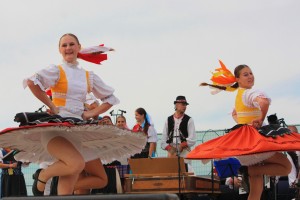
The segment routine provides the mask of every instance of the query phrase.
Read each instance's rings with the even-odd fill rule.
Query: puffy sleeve
[[[90,78],[91,87],[92,91],[96,98],[100,99],[103,103],[108,103],[112,105],[115,105],[119,103],[120,102],[118,98],[114,96],[114,89],[111,87],[105,84],[103,80],[97,75],[90,71],[89,74],[90,74],[89,78]]]
[[[3,153],[1,149],[0,152],[0,163],[3,163]]]
[[[259,107],[259,105],[255,100],[255,98],[260,97],[260,98],[264,98],[268,99],[269,103],[271,103],[271,99],[267,96],[267,94],[259,90],[255,89],[249,89],[245,91],[243,95],[243,102],[246,106],[251,107]]]
[[[158,141],[157,132],[153,126],[149,126],[148,131],[148,142],[157,142]]]
[[[191,147],[195,145],[196,143],[196,134],[194,122],[192,118],[190,118],[188,122],[188,137],[186,139],[188,146]]]
[[[161,147],[164,151],[166,148],[169,144],[167,143],[168,137],[168,120],[166,120],[163,130],[162,134],[161,143]]]
[[[90,105],[94,103],[96,103],[98,106],[99,103],[97,99],[92,93],[88,93],[86,96],[86,100],[85,103],[89,105]]]
[[[55,65],[50,65],[50,66],[46,68],[39,71],[32,76],[23,80],[23,87],[26,88],[27,86],[27,80],[31,80],[33,81],[35,85],[39,85],[40,88],[45,91],[47,89],[56,84],[59,79],[59,68]]]

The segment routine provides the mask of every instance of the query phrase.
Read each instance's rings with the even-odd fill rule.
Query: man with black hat
[[[189,116],[185,114],[186,108],[189,104],[186,100],[185,96],[178,96],[174,102],[175,108],[175,112],[173,115],[169,116],[165,124],[163,131],[161,144],[161,148],[168,151],[168,157],[175,157],[179,154],[180,157],[185,157],[189,151],[190,151],[191,147],[195,145],[196,141],[195,127],[193,119]],[[185,163],[189,163],[189,161],[185,159]]]

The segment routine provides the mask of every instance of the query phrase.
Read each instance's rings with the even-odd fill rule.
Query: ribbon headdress
[[[102,61],[107,60],[107,54],[103,54],[106,52],[110,51],[114,51],[114,49],[109,47],[106,47],[102,44],[98,46],[94,46],[81,49],[78,54],[77,57],[86,61],[91,62],[97,64],[101,64]]]
[[[221,68],[216,68],[214,72],[212,72],[212,74],[211,81],[214,83],[210,84],[204,82],[199,85],[202,86],[209,86],[214,89],[210,92],[213,94],[216,94],[220,92],[221,90],[230,91],[234,91],[238,88],[232,86],[236,83],[236,79],[235,76],[231,73],[230,69],[229,71],[220,59],[219,61]]]

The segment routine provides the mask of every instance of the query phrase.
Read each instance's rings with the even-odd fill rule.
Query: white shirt
[[[297,173],[296,168],[292,159],[290,155],[288,154],[286,154],[288,159],[290,162],[292,166],[292,168],[289,174],[288,175],[288,179],[290,187],[293,183],[295,183],[297,179]]]
[[[193,119],[191,117],[188,122],[187,130],[188,132],[188,136],[186,139],[188,147],[191,147],[195,145],[196,141],[196,133]],[[173,141],[171,145],[174,144],[172,145],[180,144],[181,142],[180,137],[175,137],[180,135],[179,131],[179,127],[181,122],[183,118],[183,115],[182,117],[178,119],[174,117],[173,116],[174,122],[174,128]],[[166,120],[162,135],[161,146],[161,148],[165,150],[165,148],[169,145],[167,142],[168,138],[168,120]],[[183,150],[180,155],[181,157],[185,157],[188,153],[188,151],[187,150]]]
[[[4,149],[0,148],[0,163],[3,163],[3,159],[2,161],[3,158],[3,155],[2,150]]]
[[[64,61],[61,65],[66,75],[68,82],[68,88],[66,96],[66,105],[63,107],[59,107],[59,114],[63,117],[76,117],[81,119],[81,116],[84,110],[84,102],[86,101],[87,89],[86,71],[80,66],[78,62],[74,63],[68,63]],[[115,105],[119,103],[119,99],[113,95],[114,89],[104,83],[100,77],[90,71],[89,74],[89,81],[92,93],[99,99],[104,103],[108,103],[112,105]],[[50,65],[50,66],[39,71],[31,77],[24,80],[23,83],[24,89],[27,85],[27,80],[30,79],[44,91],[49,88],[55,85],[59,79],[60,73],[59,69],[57,65]]]
[[[148,128],[148,133],[147,131],[148,137],[147,142],[152,142],[156,143],[158,141],[157,132],[153,126],[151,124]]]
[[[243,94],[242,99],[244,104],[249,107],[258,107],[259,109],[259,105],[258,103],[254,101],[256,97],[259,97],[268,99],[269,103],[271,103],[271,99],[267,96],[267,94],[259,90],[255,89],[247,89]]]

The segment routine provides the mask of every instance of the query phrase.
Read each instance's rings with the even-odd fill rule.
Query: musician
[[[161,144],[161,148],[168,151],[168,157],[177,157],[175,156],[185,157],[191,148],[191,147],[195,145],[196,141],[195,127],[193,119],[189,116],[185,114],[186,109],[189,104],[186,100],[185,96],[178,96],[174,102],[175,108],[175,112],[173,115],[169,116],[165,124],[163,131]],[[185,165],[191,169],[187,171],[192,171],[191,166]],[[189,161],[185,160],[186,165]]]

